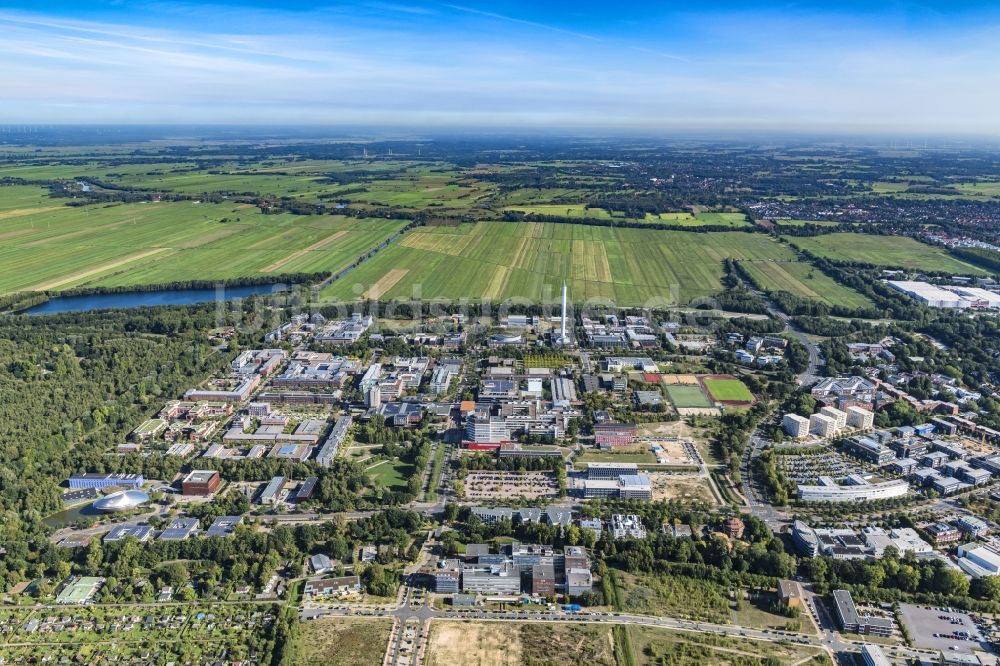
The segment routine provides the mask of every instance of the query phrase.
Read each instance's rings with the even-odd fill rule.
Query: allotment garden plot
[[[721,292],[722,261],[726,258],[766,260],[789,260],[795,258],[787,247],[762,234],[734,232],[702,233],[548,223],[485,222],[453,226],[417,228],[344,279],[332,283],[321,295],[328,300],[353,300],[376,284],[379,299],[433,298],[501,301],[513,298],[551,302],[559,300],[562,281],[566,279],[574,305],[590,300],[632,305],[684,303]]]

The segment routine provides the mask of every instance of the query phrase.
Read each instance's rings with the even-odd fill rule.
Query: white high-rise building
[[[827,406],[820,409],[820,413],[834,420],[835,424],[835,428],[839,431],[846,427],[847,423],[847,413],[836,408]]]
[[[783,425],[784,429],[789,436],[798,439],[808,436],[810,428],[810,420],[793,413],[788,413],[783,418]]]
[[[375,384],[369,388],[365,396],[366,407],[377,408],[381,405],[381,389],[379,385]]]
[[[821,437],[831,437],[835,435],[837,431],[835,419],[822,413],[812,414],[809,420],[810,432]]]
[[[470,413],[466,419],[466,439],[477,443],[506,441],[510,439],[510,433],[505,419],[491,416],[487,413]]]
[[[853,428],[863,430],[869,430],[873,428],[874,420],[874,415],[871,411],[855,406],[847,407],[847,424]]]

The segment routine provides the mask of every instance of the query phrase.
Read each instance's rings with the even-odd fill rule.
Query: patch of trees
[[[1000,252],[985,248],[975,247],[956,247],[949,250],[950,254],[960,259],[981,267],[994,273],[1000,273]]]
[[[1000,608],[1000,585],[993,583],[976,583],[974,588],[962,572],[937,559],[918,559],[911,552],[901,559],[896,550],[890,546],[880,560],[839,560],[823,557],[808,559],[803,564],[802,571],[814,584],[815,591],[822,594],[835,589],[848,589],[863,599],[885,603],[900,601],[913,601],[938,605],[963,607],[983,612],[997,612]]]

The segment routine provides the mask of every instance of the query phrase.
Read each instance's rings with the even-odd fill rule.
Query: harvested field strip
[[[30,208],[0,211],[0,220],[10,219],[15,218],[62,209],[64,206],[49,206],[51,207]]]
[[[378,299],[389,290],[407,274],[408,270],[404,269],[393,269],[387,273],[376,283],[363,293],[363,297],[367,299]]]
[[[29,291],[42,291],[55,289],[68,283],[78,281],[105,271],[113,269],[143,258],[167,251],[170,248],[153,248],[113,261],[98,266],[93,268],[32,286],[27,289]]]
[[[27,228],[0,233],[0,240],[12,239],[17,237],[35,232],[35,230],[31,228]]]
[[[494,270],[489,284],[483,295],[484,299],[494,299],[501,298],[511,271],[511,268],[507,266],[496,266]]]
[[[293,253],[284,258],[265,267],[262,272],[273,272],[298,258],[303,256],[309,252],[318,250],[347,234],[347,230],[342,230],[336,232],[325,238],[303,249]]]

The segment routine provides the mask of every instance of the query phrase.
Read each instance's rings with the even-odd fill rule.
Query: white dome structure
[[[145,492],[137,490],[125,490],[110,494],[96,501],[92,507],[96,510],[109,513],[130,510],[148,502],[150,498]]]

